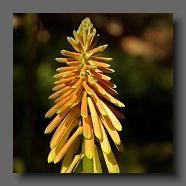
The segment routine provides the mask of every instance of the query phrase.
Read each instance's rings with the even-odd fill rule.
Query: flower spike
[[[102,162],[99,153],[102,151],[105,162],[109,173],[120,173],[119,166],[113,153],[111,145],[108,136],[110,136],[119,152],[122,151],[123,147],[118,131],[122,131],[122,126],[119,119],[124,119],[124,115],[115,108],[118,107],[125,107],[125,105],[114,97],[118,94],[116,90],[115,91],[116,85],[111,82],[111,78],[105,74],[113,73],[114,71],[109,63],[113,59],[111,58],[97,56],[106,49],[108,45],[95,46],[99,37],[89,18],[87,17],[81,23],[77,31],[73,31],[73,37],[67,37],[67,41],[73,47],[74,51],[61,50],[62,57],[54,58],[60,64],[64,64],[67,66],[56,68],[56,74],[52,77],[56,80],[54,82],[53,93],[48,97],[56,104],[46,113],[45,117],[50,118],[56,115],[46,128],[44,133],[48,134],[55,131],[50,142],[50,152],[48,156],[48,163],[54,162],[55,163],[62,162],[60,173],[71,173],[76,172],[76,167],[80,173],[102,173]]]

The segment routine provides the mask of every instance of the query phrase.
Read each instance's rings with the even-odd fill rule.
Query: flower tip
[[[54,79],[58,77],[57,75],[59,74],[57,74],[53,76]]]
[[[121,125],[117,127],[118,132],[119,131],[122,131],[122,126]]]
[[[84,153],[81,153],[80,156],[81,160],[85,155]]]
[[[113,88],[117,88],[117,85],[113,84]]]
[[[100,140],[102,139],[102,134],[101,133],[99,135],[99,133],[94,135]]]
[[[67,63],[69,61],[65,58],[55,58],[55,61],[62,63]]]
[[[111,150],[110,144],[109,146],[104,145],[106,146],[102,147],[103,152],[108,155],[110,154]]]
[[[83,127],[81,125],[77,130],[78,135],[81,135],[83,131]]]
[[[51,99],[52,97],[53,96],[49,96],[48,99]]]
[[[55,148],[51,149],[51,150],[49,154],[47,159],[48,163],[54,162],[53,161],[56,155],[55,150]]]
[[[56,70],[57,72],[61,70],[61,66],[60,68],[57,68]]]
[[[108,115],[106,111],[105,110],[101,110],[101,115],[106,116]]]
[[[55,144],[50,142],[50,147],[52,150],[55,146]]]
[[[67,50],[61,50],[60,52],[63,56],[64,54],[66,51]]]
[[[87,17],[83,20],[90,22],[90,18],[88,17]]]
[[[47,128],[46,128],[44,132],[44,134],[49,134],[50,133]]]
[[[51,162],[53,161],[48,159],[47,162],[49,163],[53,163]]]
[[[102,46],[102,50],[105,50],[108,46],[108,44],[106,44]]]
[[[50,117],[47,112],[45,115],[45,118],[50,118]]]
[[[60,62],[60,58],[55,58],[55,61]]]
[[[119,102],[120,103],[116,102],[112,102],[114,103],[119,107],[125,107],[125,105],[123,103]]]
[[[59,161],[56,157],[53,162],[55,163],[53,164],[57,164]]]
[[[67,36],[67,40],[70,44],[74,46],[74,44],[72,44],[72,37]]]
[[[125,107],[125,103],[124,105],[122,102],[121,107]]]
[[[48,163],[52,163],[53,162],[53,158],[52,157],[48,157],[47,161]]]

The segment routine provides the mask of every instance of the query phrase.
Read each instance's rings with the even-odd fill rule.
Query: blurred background
[[[100,40],[97,45],[106,44],[110,45],[103,55],[115,59],[110,63],[115,72],[111,74],[112,80],[117,86],[118,95],[118,99],[125,103],[126,107],[122,111],[126,118],[122,122],[123,126],[123,130],[120,134],[125,147],[124,152],[118,153],[113,144],[112,145],[122,173],[173,173],[173,83],[173,19],[172,14],[150,14],[152,13],[138,14],[133,13],[127,14],[86,14],[13,14],[13,60],[14,64],[13,85],[13,90],[14,102],[13,106],[14,122],[13,170],[20,173],[39,172],[59,172],[60,164],[55,165],[47,163],[47,158],[49,151],[49,145],[52,135],[44,135],[44,130],[51,120],[45,119],[44,115],[53,104],[48,98],[52,91],[53,76],[56,68],[60,67],[60,64],[54,61],[54,58],[59,57],[61,49],[72,50],[66,39],[67,36],[72,36],[73,30],[77,30],[82,20],[88,16],[100,35]]]

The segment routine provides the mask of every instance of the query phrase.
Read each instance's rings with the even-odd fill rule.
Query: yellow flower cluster
[[[46,114],[45,117],[50,118],[56,114],[55,117],[45,130],[45,134],[51,133],[56,128],[50,143],[51,150],[48,157],[48,162],[59,163],[62,159],[61,173],[70,173],[75,171],[81,161],[83,162],[81,173],[102,173],[102,169],[97,147],[100,145],[107,168],[109,173],[119,173],[119,167],[111,148],[107,135],[109,134],[119,151],[123,149],[123,146],[119,136],[118,131],[122,131],[122,126],[118,119],[123,119],[124,115],[113,106],[124,107],[124,104],[115,98],[114,98],[117,94],[115,85],[111,82],[111,78],[105,74],[114,72],[108,63],[112,58],[94,56],[97,54],[105,50],[108,45],[104,45],[97,47],[95,47],[96,42],[99,37],[89,18],[85,18],[79,26],[78,30],[73,32],[74,37],[67,37],[68,41],[74,49],[75,52],[64,50],[60,51],[65,58],[56,58],[56,62],[65,63],[66,67],[61,67],[56,70],[58,73],[53,77],[57,80],[54,83],[53,91],[56,91],[48,98],[54,100],[55,104]]]

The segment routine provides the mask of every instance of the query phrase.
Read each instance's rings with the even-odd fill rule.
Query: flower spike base
[[[89,18],[85,18],[79,26],[78,30],[73,32],[74,37],[67,37],[67,39],[75,51],[62,50],[61,54],[65,57],[61,58],[56,58],[57,62],[67,64],[63,67],[57,68],[57,74],[53,76],[55,80],[53,89],[54,93],[48,98],[53,100],[55,104],[46,114],[45,117],[50,118],[56,115],[45,130],[45,135],[54,131],[50,144],[51,151],[48,156],[48,163],[54,162],[55,164],[61,161],[62,163],[60,173],[73,173],[77,167],[80,173],[102,173],[102,166],[101,166],[98,146],[100,146],[109,173],[118,173],[120,172],[118,164],[112,151],[110,143],[108,139],[109,134],[119,151],[123,148],[118,132],[122,130],[122,126],[119,120],[124,118],[123,114],[113,106],[124,107],[124,104],[115,98],[117,94],[115,85],[110,81],[112,79],[107,75],[114,72],[114,70],[110,68],[109,62],[113,58],[101,57],[95,55],[104,51],[108,45],[104,45],[95,47],[99,34],[96,34],[96,30],[93,26]]]

